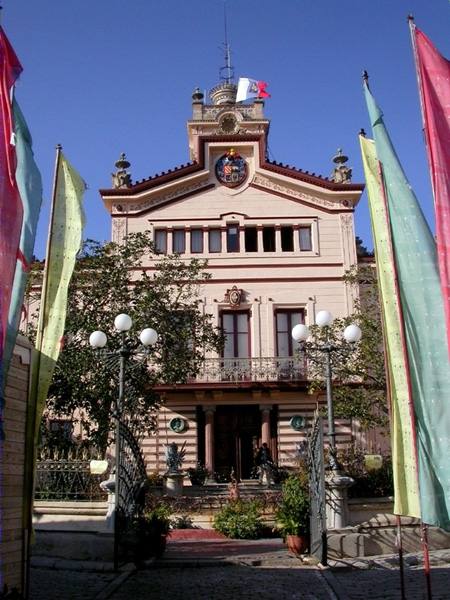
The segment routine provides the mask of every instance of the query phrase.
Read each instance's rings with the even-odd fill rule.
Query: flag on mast
[[[253,79],[245,78],[239,78],[236,98],[236,102],[241,102],[251,98],[266,98],[271,96],[266,90],[268,85],[266,82]]]
[[[31,391],[32,404],[35,408],[34,440],[37,439],[40,422],[57,359],[60,352],[64,331],[67,308],[68,288],[75,264],[77,254],[81,246],[84,217],[82,202],[86,184],[64,156],[59,146],[57,152],[52,209],[47,246],[47,250],[36,338],[36,356],[32,366]]]
[[[450,464],[448,460],[450,407],[447,399],[450,386],[450,368],[445,330],[441,327],[444,320],[444,307],[441,293],[435,241],[418,202],[401,166],[383,121],[383,115],[366,84],[365,95],[375,141],[376,153],[382,167],[383,185],[388,211],[405,335],[412,395],[414,403],[421,516],[423,522],[450,530]]]
[[[410,26],[415,56],[428,158],[435,206],[436,236],[438,260],[442,294],[444,302],[445,318],[448,348],[450,353],[450,62],[440,54],[425,34],[417,28],[411,18]]]
[[[16,155],[14,146],[12,105],[13,87],[22,70],[21,65],[3,29],[0,26],[0,117],[1,121],[0,144],[0,331],[0,352],[3,352],[8,320],[8,315],[22,223],[23,209],[15,177],[16,163]]]
[[[374,245],[380,301],[383,320],[386,358],[388,370],[388,386],[390,405],[390,425],[394,491],[394,514],[421,518],[416,461],[414,419],[412,412],[412,399],[408,374],[408,365],[401,312],[396,281],[397,277],[392,248],[388,215],[379,162],[376,153],[374,142],[360,135],[360,145],[366,182]]]
[[[3,381],[4,385],[14,347],[21,316],[25,289],[28,273],[32,259],[37,227],[42,201],[42,179],[38,168],[35,162],[32,147],[32,138],[21,110],[16,100],[14,98],[13,107],[16,157],[17,155],[16,179],[23,207],[23,221],[11,299],[3,360]]]

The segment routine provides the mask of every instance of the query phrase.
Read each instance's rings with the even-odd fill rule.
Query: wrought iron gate
[[[310,554],[316,557],[322,565],[327,565],[327,541],[326,518],[325,474],[324,468],[323,435],[323,429],[322,418],[316,411],[308,441],[308,462],[311,504],[310,525]]]
[[[141,450],[130,428],[124,423],[120,421],[120,457],[119,480],[119,491],[117,501],[117,515],[116,544],[119,557],[127,554],[126,541],[129,533],[133,531],[136,519],[141,516],[144,508],[147,478],[144,460]]]

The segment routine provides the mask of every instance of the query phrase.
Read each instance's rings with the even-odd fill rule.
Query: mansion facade
[[[355,291],[343,281],[344,272],[357,262],[353,214],[365,186],[351,182],[351,170],[345,165],[346,157],[337,153],[333,177],[327,178],[267,160],[269,121],[264,117],[264,102],[256,99],[252,104],[235,103],[236,85],[223,82],[211,91],[211,103],[206,103],[202,93],[197,89],[192,96],[192,118],[187,122],[190,159],[188,164],[136,183],[131,181],[124,155],[116,164],[112,188],[99,190],[104,204],[111,215],[113,241],[120,243],[128,233],[150,231],[159,253],[179,253],[182,259],[206,258],[212,278],[203,284],[201,309],[212,316],[225,335],[225,345],[221,356],[208,355],[197,379],[184,384],[160,389],[164,397],[155,434],[143,441],[143,448],[148,471],[166,471],[165,448],[168,443],[186,444],[185,468],[200,462],[226,479],[232,468],[240,481],[251,477],[256,449],[264,442],[269,445],[274,460],[283,468],[294,465],[297,446],[306,436],[318,398],[307,394],[307,381],[304,365],[296,355],[290,330],[298,323],[312,324],[318,311],[326,309],[339,318],[353,313]],[[350,421],[337,420],[338,443],[348,443],[358,435],[356,425]]]

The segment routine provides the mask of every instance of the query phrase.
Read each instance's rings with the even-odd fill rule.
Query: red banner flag
[[[12,95],[14,83],[22,71],[22,67],[2,28],[0,27],[0,168],[0,316],[1,320],[0,335],[0,353],[2,352],[7,328],[8,314],[15,271],[23,214],[22,204],[15,177],[16,159],[13,136]]]
[[[439,53],[428,38],[410,21],[413,40],[415,50],[417,70],[428,156],[435,206],[436,233],[438,261],[445,314],[448,347],[450,356],[450,62]]]

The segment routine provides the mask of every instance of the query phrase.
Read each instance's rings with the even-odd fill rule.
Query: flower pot
[[[308,537],[305,535],[286,535],[286,543],[289,551],[297,556],[305,553],[308,548]]]

